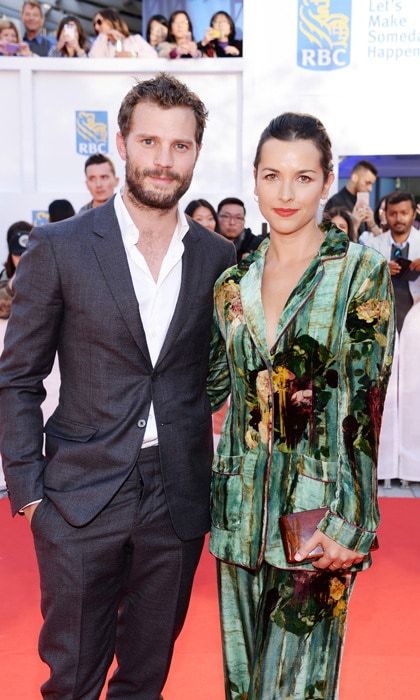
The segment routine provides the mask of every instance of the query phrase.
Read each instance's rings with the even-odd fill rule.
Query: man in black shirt
[[[264,236],[258,236],[253,234],[250,228],[244,228],[246,210],[244,204],[240,199],[233,197],[222,199],[218,206],[217,211],[220,234],[235,244],[238,262],[246,255],[255,250],[263,240]]]
[[[350,178],[344,187],[327,201],[324,211],[326,213],[331,209],[337,207],[343,207],[349,211],[356,219],[356,229],[359,225],[359,222],[362,222],[359,229],[359,234],[366,230],[371,230],[374,225],[373,211],[367,205],[362,208],[358,205],[356,208],[357,198],[357,194],[363,192],[370,193],[377,177],[377,170],[373,164],[365,160],[361,160],[355,164],[351,172]]]

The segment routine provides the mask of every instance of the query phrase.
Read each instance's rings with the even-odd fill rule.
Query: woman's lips
[[[281,208],[274,208],[274,212],[278,215],[282,217],[290,217],[295,214],[298,210],[299,209]]]

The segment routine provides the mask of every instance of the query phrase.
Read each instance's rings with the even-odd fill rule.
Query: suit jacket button
[[[146,420],[144,419],[140,419],[137,424],[138,427],[140,428],[144,428],[146,425]]]

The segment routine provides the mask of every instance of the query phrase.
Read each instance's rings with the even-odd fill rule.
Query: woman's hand
[[[111,29],[105,33],[108,39],[112,44],[116,44],[117,41],[120,40],[122,41],[124,39],[124,35],[122,33],[115,29]]]
[[[319,530],[316,530],[314,534],[300,550],[296,553],[295,558],[297,562],[305,560],[308,556],[317,546],[321,546],[323,550],[322,556],[318,559],[312,562],[313,566],[318,569],[335,571],[333,570],[347,569],[356,564],[362,562],[366,555],[363,555],[358,552],[348,549],[333,540]]]
[[[227,45],[224,50],[224,51],[226,55],[235,56],[239,56],[240,54],[240,52],[238,48],[234,46],[230,45]]]
[[[177,51],[179,55],[190,55],[195,57],[201,54],[198,50],[196,42],[189,40],[184,40],[177,45]]]

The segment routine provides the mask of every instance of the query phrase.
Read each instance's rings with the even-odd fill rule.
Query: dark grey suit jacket
[[[80,526],[90,521],[111,499],[135,465],[142,443],[151,400],[155,411],[165,492],[174,527],[180,539],[191,539],[204,533],[209,527],[209,486],[212,452],[212,431],[210,407],[205,391],[213,304],[213,284],[222,271],[235,262],[234,246],[190,220],[190,229],[183,239],[182,280],[177,306],[158,360],[152,366],[112,199],[106,204],[67,221],[38,228],[31,233],[29,247],[19,266],[16,282],[16,294],[5,340],[5,348],[0,363],[0,443],[8,488],[14,514],[21,506],[47,495],[70,524]],[[45,395],[43,380],[50,372],[57,350],[61,376],[59,406],[45,425],[46,445],[43,456],[43,423],[40,405]]]

